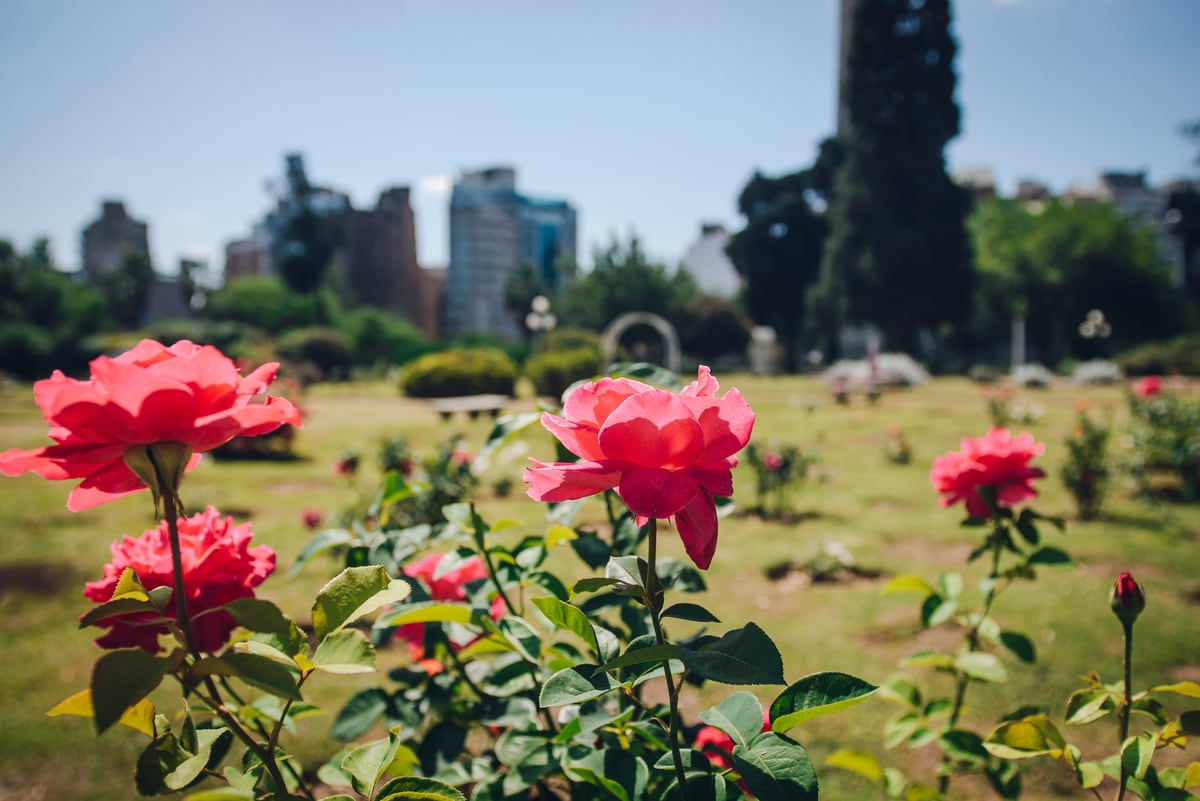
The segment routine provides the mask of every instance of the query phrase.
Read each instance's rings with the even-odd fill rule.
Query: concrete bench
[[[443,420],[449,420],[456,413],[465,413],[472,419],[477,418],[480,413],[487,413],[493,418],[497,418],[510,399],[509,396],[498,394],[479,394],[475,395],[436,398],[428,399],[428,403],[434,411],[438,413]]]

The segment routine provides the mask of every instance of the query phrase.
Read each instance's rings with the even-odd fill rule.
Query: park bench
[[[446,397],[428,399],[428,403],[443,420],[449,420],[456,413],[465,413],[472,419],[477,418],[480,413],[488,413],[492,418],[496,418],[510,399],[508,395],[496,394],[478,394],[473,395]]]

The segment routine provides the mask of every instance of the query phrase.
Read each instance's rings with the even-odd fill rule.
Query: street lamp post
[[[526,327],[533,333],[535,349],[540,345],[543,333],[554,329],[557,324],[557,317],[550,311],[551,305],[549,299],[542,295],[538,295],[531,300],[531,311],[526,315],[525,320]]]

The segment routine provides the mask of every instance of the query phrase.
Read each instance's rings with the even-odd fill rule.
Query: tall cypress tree
[[[943,336],[967,320],[974,274],[965,223],[970,197],[947,176],[942,149],[959,131],[959,110],[954,99],[956,44],[951,33],[950,0],[856,0],[841,95],[848,115],[839,136],[846,148],[845,158],[835,178],[829,215],[830,231],[818,282],[809,295],[810,310],[831,346],[836,347],[837,333],[848,324],[874,324],[882,330],[890,348],[916,352],[923,332]]]

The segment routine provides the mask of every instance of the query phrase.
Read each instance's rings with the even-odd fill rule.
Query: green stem
[[[201,657],[192,629],[188,608],[178,524],[180,510],[177,489],[155,461],[152,449],[149,455],[162,488],[163,509],[167,525],[173,572],[173,591],[178,625],[186,648],[195,663],[200,661]],[[204,699],[236,736],[261,758],[277,787],[277,794],[281,799],[286,797],[286,785],[274,755],[274,749],[261,746],[221,700],[219,690],[210,675],[202,679],[210,697]]]
[[[1000,525],[992,537],[992,563],[989,575],[989,587],[984,599],[983,607],[973,626],[967,631],[966,640],[968,652],[979,651],[979,630],[986,619],[997,594],[997,583],[1002,546],[1002,539],[998,536]],[[964,706],[966,692],[971,680],[970,676],[959,672],[957,679],[954,704],[948,723],[947,730],[953,729],[958,721]],[[938,793],[945,794],[948,788],[951,777],[947,772],[938,779]],[[948,759],[943,759],[943,766],[948,765]]]
[[[1131,711],[1132,695],[1132,669],[1133,622],[1122,621],[1124,632],[1124,659],[1123,670],[1124,687],[1119,719],[1120,729],[1119,738],[1119,754],[1123,749],[1128,735]],[[1122,801],[1126,793],[1129,776],[1125,761],[1122,754],[1119,782],[1119,793],[1116,801]]]
[[[680,722],[678,708],[679,687],[673,681],[669,659],[664,659],[662,663],[668,694],[670,712],[668,734],[681,801],[687,801],[686,779],[679,742]],[[657,519],[651,518],[648,522],[648,573],[646,579],[646,598],[657,643],[661,645],[667,645],[660,618],[660,605],[657,600],[659,590],[656,565]]]

